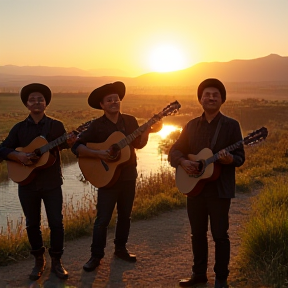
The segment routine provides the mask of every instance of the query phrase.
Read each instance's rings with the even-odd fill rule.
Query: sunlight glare
[[[164,139],[172,132],[177,131],[175,130],[180,129],[173,125],[166,125],[164,124],[162,128],[158,133],[157,131],[158,136],[159,134],[161,138]]]
[[[155,49],[151,52],[150,59],[150,66],[153,71],[158,72],[167,72],[179,70],[186,68],[188,64],[186,58],[185,60],[184,54],[178,47],[170,45],[164,45],[153,48]]]

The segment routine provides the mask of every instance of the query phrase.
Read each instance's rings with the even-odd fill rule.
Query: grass
[[[288,281],[288,192],[287,179],[282,176],[275,177],[269,184],[268,183],[255,200],[248,220],[241,233],[242,243],[240,247],[239,262],[242,271],[247,278],[255,280],[266,285],[273,285],[273,287],[287,287]]]

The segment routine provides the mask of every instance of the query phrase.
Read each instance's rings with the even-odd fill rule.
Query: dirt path
[[[28,281],[28,275],[33,265],[32,257],[24,261],[4,267],[0,267],[0,288],[29,287],[62,288],[66,287],[97,288],[145,287],[162,288],[178,287],[178,280],[190,276],[192,263],[190,229],[185,208],[165,213],[150,220],[133,222],[131,228],[128,249],[137,254],[137,263],[127,263],[113,257],[114,246],[113,241],[113,230],[109,231],[106,252],[101,264],[96,270],[90,273],[83,271],[82,266],[89,258],[91,237],[87,237],[66,243],[65,252],[63,256],[63,263],[69,274],[69,279],[65,281],[57,279],[54,274],[50,274],[50,260],[48,255],[48,265],[42,277],[36,282]],[[235,260],[237,254],[240,241],[238,233],[243,219],[249,210],[251,195],[238,195],[232,201],[230,217],[231,260],[229,281],[231,287],[250,287],[246,284],[240,282]],[[213,267],[214,263],[214,244],[209,233],[209,267],[208,271],[209,283],[201,287],[213,287],[214,281]]]

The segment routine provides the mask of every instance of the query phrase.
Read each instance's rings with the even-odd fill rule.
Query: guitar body
[[[79,157],[78,162],[81,171],[86,179],[94,186],[98,188],[109,186],[114,183],[117,179],[120,173],[119,168],[124,164],[129,161],[131,153],[129,144],[121,150],[120,157],[115,161],[105,161],[104,166],[100,159],[94,158]],[[87,147],[94,150],[107,150],[114,144],[118,142],[126,137],[122,132],[116,131],[109,136],[105,142],[99,143],[87,143]]]
[[[199,194],[202,190],[206,182],[215,180],[219,177],[220,173],[220,165],[212,163],[207,166],[202,174],[196,177],[188,175],[183,168],[179,165],[176,170],[176,185],[179,191],[184,194],[188,196],[195,196]],[[191,154],[188,155],[189,160],[198,161],[205,160],[213,156],[213,152],[208,148],[203,148],[197,155]]]
[[[29,183],[35,176],[36,170],[43,169],[50,166],[54,164],[55,160],[54,156],[48,151],[39,158],[37,162],[32,165],[26,166],[14,161],[7,161],[8,177],[15,182],[21,185],[25,185]],[[46,139],[42,137],[36,137],[28,146],[24,147],[19,147],[14,150],[28,153],[32,153],[36,149],[40,148],[48,143]]]

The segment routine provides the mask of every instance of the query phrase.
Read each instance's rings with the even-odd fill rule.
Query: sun
[[[153,72],[167,72],[179,70],[183,69],[187,67],[187,62],[185,58],[184,52],[178,47],[176,45],[169,44],[165,44],[155,47],[153,50],[150,54],[149,61],[150,66]]]

